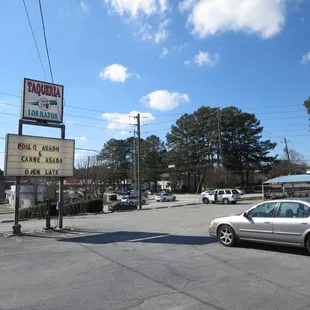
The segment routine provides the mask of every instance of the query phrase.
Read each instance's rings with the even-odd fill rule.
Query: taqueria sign
[[[39,121],[44,121],[58,123],[63,123],[63,95],[64,87],[61,85],[48,83],[40,81],[28,79],[23,79],[23,86],[22,101],[21,118],[23,119],[27,119]]]

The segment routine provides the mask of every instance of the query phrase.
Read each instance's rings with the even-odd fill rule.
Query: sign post
[[[59,228],[62,228],[63,222],[63,191],[64,179],[73,176],[74,160],[74,152],[75,140],[65,140],[65,125],[63,125],[63,99],[64,87],[61,85],[48,83],[30,79],[24,79],[23,84],[21,114],[18,129],[18,135],[11,134],[7,134],[6,139],[5,170],[5,176],[14,176],[16,189],[15,198],[15,212],[13,230],[13,234],[21,234],[21,225],[19,225],[20,195],[20,181],[22,177],[59,178]],[[23,125],[52,127],[61,129],[61,139],[49,138],[23,135]]]

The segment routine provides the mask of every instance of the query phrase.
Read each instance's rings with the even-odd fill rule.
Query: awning
[[[264,184],[274,184],[293,183],[305,183],[309,182],[310,184],[310,174],[303,174],[299,175],[292,175],[282,176],[271,179],[265,181]]]

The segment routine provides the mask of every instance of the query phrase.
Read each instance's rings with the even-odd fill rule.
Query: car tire
[[[308,235],[305,242],[305,246],[309,254],[310,254],[310,235]]]
[[[209,204],[209,199],[207,198],[203,198],[203,203],[205,204]]]
[[[228,203],[229,205],[229,200],[226,198],[223,199],[223,204],[227,205]]]
[[[142,200],[142,205],[145,205],[146,203],[146,201],[144,200]]]
[[[162,201],[165,202],[166,202],[166,198],[163,198]]]
[[[174,197],[173,196],[172,201],[176,201],[176,197]]]
[[[133,205],[133,201],[132,201],[130,202],[128,203],[132,205]]]
[[[233,229],[228,225],[223,225],[218,229],[218,233],[217,234],[219,242],[224,246],[228,247],[232,247],[236,245],[237,241],[235,233]]]

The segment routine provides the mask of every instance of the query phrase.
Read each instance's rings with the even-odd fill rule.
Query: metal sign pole
[[[64,178],[60,178],[59,181],[59,206],[58,210],[59,214],[59,228],[63,228],[63,213],[64,197],[63,193],[64,189]],[[61,128],[61,139],[65,140],[65,125],[62,125]]]
[[[15,190],[14,215],[14,224],[12,228],[13,230],[13,234],[17,235],[20,234],[21,234],[21,225],[19,224],[20,204],[20,182],[21,178],[20,176],[16,176],[15,179]],[[20,121],[19,119],[18,130],[18,135],[22,135],[23,128],[21,119]]]
[[[17,235],[21,234],[21,226],[19,223],[19,218],[20,200],[20,183],[21,177],[17,176],[16,178],[15,176],[15,205],[14,220],[14,224],[12,228],[13,230],[13,234]]]

